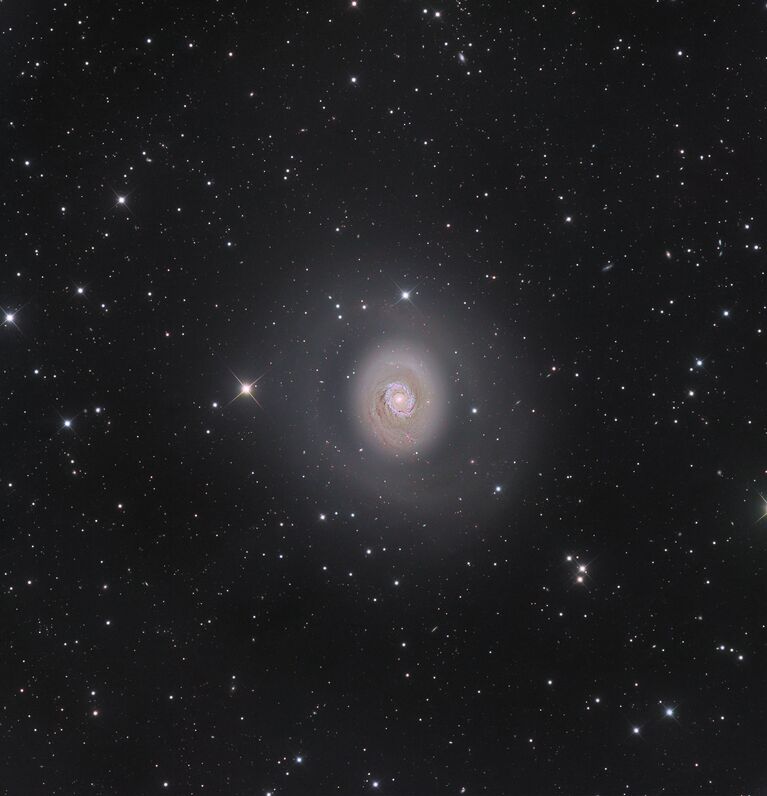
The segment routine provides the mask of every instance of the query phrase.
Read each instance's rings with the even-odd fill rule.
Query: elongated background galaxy
[[[0,209],[0,790],[13,796],[533,796],[767,793],[765,639],[767,529],[764,130],[766,7],[761,3],[672,0],[628,3],[336,1],[0,1],[0,34],[5,62],[0,98],[4,151]]]

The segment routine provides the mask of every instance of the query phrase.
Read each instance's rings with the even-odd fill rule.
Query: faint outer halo
[[[423,452],[436,441],[443,430],[447,399],[445,382],[435,358],[423,349],[405,342],[376,349],[365,357],[353,377],[352,394],[354,412],[363,435],[374,448],[385,454],[399,456]]]

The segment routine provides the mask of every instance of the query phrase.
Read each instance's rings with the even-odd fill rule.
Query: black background
[[[765,5],[760,3],[408,2],[147,2],[37,3],[6,0],[0,6],[4,75],[0,112],[6,155],[2,186],[0,306],[14,317],[0,329],[1,539],[0,782],[10,794],[692,794],[767,793],[765,649],[765,357],[764,189]],[[345,407],[347,380],[368,345],[396,327],[449,346],[452,413],[441,456],[398,467],[392,479],[356,453]],[[258,406],[237,390],[258,377]]]

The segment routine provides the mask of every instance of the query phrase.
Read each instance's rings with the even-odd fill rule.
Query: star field
[[[362,0],[286,4],[250,1],[0,2],[0,35],[7,61],[0,120],[6,141],[0,268],[0,612],[0,782],[9,794],[344,796],[763,793],[767,787],[767,619],[766,305],[763,90],[767,5],[664,0],[635,4],[454,1],[436,5]]]

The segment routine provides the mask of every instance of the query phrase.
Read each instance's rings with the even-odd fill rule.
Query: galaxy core
[[[435,440],[441,428],[446,400],[445,388],[436,362],[426,353],[405,344],[376,352],[365,359],[355,379],[352,399],[364,435],[381,451],[392,455],[421,452],[427,445]]]

